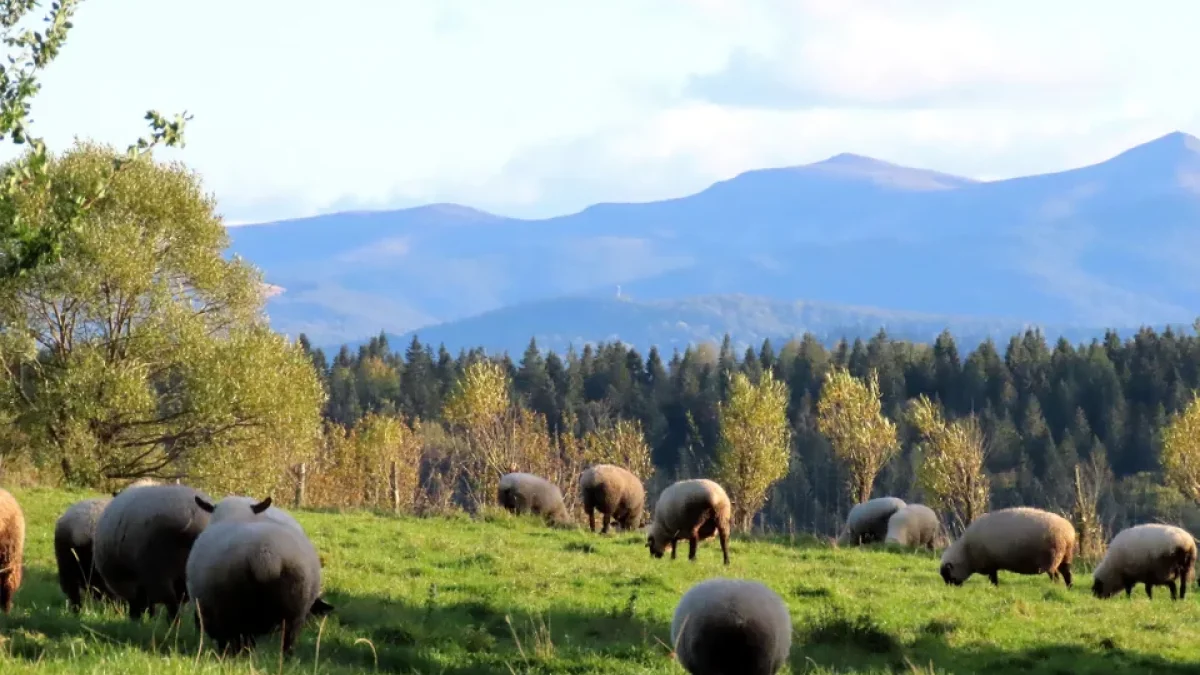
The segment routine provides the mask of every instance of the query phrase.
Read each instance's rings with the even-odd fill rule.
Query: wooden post
[[[300,463],[294,472],[296,480],[295,486],[294,501],[293,508],[302,508],[304,503],[306,478],[306,463]]]
[[[398,480],[398,471],[397,462],[392,461],[390,468],[390,494],[394,513],[400,513],[400,494]]]

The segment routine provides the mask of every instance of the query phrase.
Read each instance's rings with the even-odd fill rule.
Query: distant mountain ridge
[[[950,328],[965,321],[1011,320],[1040,325],[1133,327],[1142,324],[1192,324],[1200,309],[1200,139],[1177,132],[1138,146],[1101,163],[1066,171],[997,181],[983,182],[849,154],[798,167],[749,171],[688,196],[652,202],[596,204],[574,214],[539,220],[512,219],[449,203],[395,211],[346,213],[231,228],[232,249],[264,269],[268,283],[285,289],[267,301],[273,326],[292,335],[305,331],[318,345],[354,340],[384,331],[398,335],[508,307],[531,306],[558,298],[612,298],[616,292],[671,313],[652,303],[704,296],[755,296],[766,302],[803,301],[826,307],[872,307],[885,311],[953,318]]]

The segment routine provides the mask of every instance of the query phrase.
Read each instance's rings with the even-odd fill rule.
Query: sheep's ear
[[[251,509],[254,514],[260,514],[266,510],[271,506],[272,501],[272,497],[268,497],[259,503],[251,506]]]
[[[203,510],[209,513],[213,513],[215,506],[201,497],[197,495],[194,498],[197,505]]]
[[[322,616],[333,611],[334,607],[321,598],[317,598],[314,602],[311,608],[310,613],[316,616]]]

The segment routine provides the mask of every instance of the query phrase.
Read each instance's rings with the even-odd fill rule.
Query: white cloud
[[[1092,161],[1176,128],[1200,133],[1200,89],[1191,86],[1191,67],[1200,57],[1191,29],[1200,19],[1200,6],[1188,0],[1168,0],[1136,10],[1117,1],[949,0],[612,0],[601,3],[563,3],[556,0],[411,0],[344,0],[334,8],[314,0],[127,0],[82,5],[71,38],[46,77],[34,109],[35,127],[59,148],[77,134],[123,146],[143,131],[142,114],[150,108],[194,111],[187,149],[167,154],[198,168],[231,223],[304,216],[327,210],[395,207],[452,200],[508,214],[546,215],[604,200],[643,200],[682,194],[746,169],[805,162],[846,151],[983,178],[1057,169]]]

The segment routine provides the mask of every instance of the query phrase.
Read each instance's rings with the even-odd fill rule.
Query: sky
[[[63,53],[48,69],[33,108],[33,130],[59,149],[79,136],[124,147],[145,131],[145,110],[191,113],[186,148],[159,153],[197,169],[230,225],[348,210],[400,208],[434,202],[456,202],[507,216],[540,217],[573,212],[595,202],[651,200],[686,195],[750,169],[811,163],[845,151],[986,180],[1053,171],[1101,161],[1137,144],[1179,129],[1200,136],[1200,92],[1193,68],[1200,60],[1200,2],[1169,0],[1135,4],[1120,0],[647,0],[177,0],[84,0]]]

